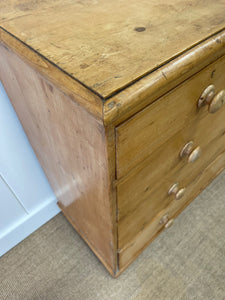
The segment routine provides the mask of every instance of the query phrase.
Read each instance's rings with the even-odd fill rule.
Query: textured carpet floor
[[[193,203],[178,217],[171,228],[163,232],[123,274],[117,279],[113,279],[107,272],[95,256],[61,214],[57,216],[5,255],[0,260],[0,300],[29,299],[65,300],[69,299],[82,300],[108,300],[113,299],[126,300],[169,300],[184,299],[225,300],[225,172],[223,172]]]

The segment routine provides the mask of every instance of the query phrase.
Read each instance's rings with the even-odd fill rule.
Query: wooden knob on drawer
[[[179,184],[177,183],[176,183],[169,189],[168,194],[168,195],[172,195],[172,194],[174,195],[176,200],[178,200],[182,198],[184,196],[185,192],[185,188],[179,188]]]
[[[167,223],[169,219],[169,215],[167,214],[165,214],[160,221],[159,224],[166,224]]]
[[[210,113],[214,113],[218,111],[223,105],[225,102],[225,90],[223,90],[221,91],[215,95],[209,105],[208,110]]]
[[[167,228],[171,227],[173,225],[174,221],[174,219],[170,219],[165,225],[164,227]]]
[[[216,95],[215,91],[215,87],[214,85],[210,85],[204,90],[198,101],[198,106],[199,108],[203,106],[208,105],[208,109],[209,113],[214,113],[218,111],[223,105],[225,102],[225,90],[219,91]]]
[[[194,147],[194,143],[191,141],[187,143],[183,148],[180,153],[180,157],[182,158],[184,157],[188,157],[188,162],[194,162],[200,157],[201,153],[201,148],[199,146],[195,148]]]
[[[164,224],[164,227],[167,228],[171,227],[174,221],[174,219],[169,219],[169,215],[167,214],[163,216],[159,223],[160,224]]]

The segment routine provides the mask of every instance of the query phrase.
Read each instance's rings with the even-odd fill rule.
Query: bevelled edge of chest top
[[[119,125],[134,115],[183,82],[219,58],[225,55],[225,30],[220,31],[222,32],[217,33],[203,42],[189,49],[189,50],[178,56],[139,80],[125,89],[105,101],[104,106],[104,121],[106,125],[111,124]]]
[[[0,28],[0,43],[6,46],[9,50],[14,52],[23,60],[34,68],[44,77],[55,85],[72,99],[73,101],[82,106],[98,120],[108,126],[116,126],[132,116],[156,100],[161,96],[171,90],[190,77],[217,59],[225,54],[225,29],[219,32],[168,62],[151,73],[132,83],[126,88],[107,99],[95,93],[73,78],[37,52],[18,39],[1,27]]]
[[[97,94],[90,90],[81,83],[76,80],[66,73],[56,65],[44,57],[38,52],[33,49],[27,45],[0,26],[0,46],[5,47],[9,51],[14,53],[27,64],[31,66],[31,68],[38,72],[41,76],[50,82],[61,91],[66,95],[70,97],[70,99],[76,103],[81,106],[86,110],[92,115],[101,123],[103,122],[103,100],[101,96]]]
[[[43,0],[36,2],[32,0],[1,0],[0,9],[0,26],[37,52],[80,83],[87,87],[102,98],[107,99],[130,85],[191,48],[225,28],[224,9],[224,0],[210,1],[212,0],[199,1],[171,0],[170,2],[163,0],[128,0],[119,0],[109,1],[101,0],[95,1],[85,0],[81,1],[67,0]]]

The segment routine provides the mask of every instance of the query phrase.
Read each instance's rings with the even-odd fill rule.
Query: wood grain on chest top
[[[5,29],[38,52],[73,77],[105,98],[109,96],[168,61],[189,48],[219,31],[225,27],[225,20],[224,16],[225,0],[210,1],[212,0],[198,1],[175,0],[167,2],[163,0],[143,0],[139,1],[133,0],[117,0],[113,1],[97,0],[76,1],[72,0],[44,0],[40,1],[28,0],[2,0],[0,6],[0,26]]]

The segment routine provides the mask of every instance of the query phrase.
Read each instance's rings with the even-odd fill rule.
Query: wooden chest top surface
[[[86,0],[82,1],[74,0],[1,0],[0,7],[0,27],[4,29],[35,50],[68,74],[105,99],[109,97],[177,56],[225,27],[225,0],[210,1],[178,0],[167,1],[163,0],[142,0],[138,1],[132,0],[117,0],[113,1],[93,0]]]

